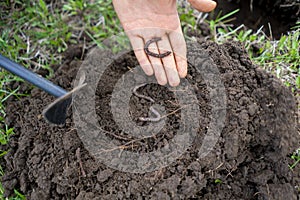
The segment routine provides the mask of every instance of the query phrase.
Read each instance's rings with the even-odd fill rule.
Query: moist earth
[[[17,188],[30,199],[159,199],[299,199],[299,166],[292,170],[287,166],[292,163],[290,155],[299,145],[300,138],[297,129],[296,101],[290,91],[275,77],[252,64],[241,44],[233,42],[219,45],[209,41],[188,45],[188,59],[204,53],[210,55],[210,62],[217,66],[226,91],[227,101],[225,125],[213,150],[205,158],[200,158],[198,152],[210,121],[211,107],[208,86],[192,64],[189,68],[187,79],[194,89],[200,109],[200,126],[193,144],[175,161],[168,166],[156,171],[138,174],[118,171],[98,162],[85,148],[73,124],[71,111],[64,126],[49,125],[41,116],[42,110],[55,99],[39,89],[32,89],[30,96],[19,99],[11,97],[6,106],[7,117],[6,122],[9,127],[15,127],[15,134],[11,138],[7,148],[10,152],[0,161],[6,172],[1,180],[7,196],[13,195],[13,189]],[[137,64],[133,52],[123,54],[114,62],[110,64],[97,86],[96,111],[99,118],[99,125],[108,132],[111,139],[123,144],[133,139],[129,132],[125,136],[114,122],[109,106],[114,85],[121,76]],[[135,142],[132,148],[123,151],[150,152],[167,144],[176,134],[180,120],[180,111],[167,117],[166,127],[155,137]],[[57,69],[53,81],[57,84],[69,90],[80,66],[82,53],[76,47],[68,49],[68,60]],[[158,103],[164,106],[167,113],[179,109],[171,89],[155,84],[149,84],[137,90],[142,94],[150,96]],[[151,103],[133,95],[130,100],[130,112],[134,121],[141,126],[152,122],[139,122],[138,117],[147,115]],[[99,57],[105,59],[109,53],[103,50]]]

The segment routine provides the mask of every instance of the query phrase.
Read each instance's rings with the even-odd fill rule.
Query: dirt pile
[[[210,101],[205,82],[197,72],[194,66],[189,66],[189,71],[187,79],[193,86],[199,102],[201,121],[197,137],[192,146],[178,159],[169,166],[158,171],[141,174],[126,173],[115,170],[97,162],[84,147],[76,132],[70,115],[65,126],[57,127],[47,124],[40,115],[44,107],[53,101],[52,97],[36,89],[32,90],[32,96],[20,100],[12,99],[7,106],[7,122],[9,126],[14,127],[17,134],[12,137],[9,146],[10,150],[3,161],[6,173],[2,180],[7,195],[11,195],[14,188],[18,188],[31,199],[149,199],[185,199],[190,198],[213,199],[296,199],[299,194],[295,188],[299,184],[299,166],[292,172],[288,167],[289,160],[288,155],[299,146],[300,137],[296,130],[296,110],[295,101],[288,89],[284,87],[280,81],[252,64],[243,48],[239,44],[231,43],[220,45],[210,42],[189,46],[189,57],[196,56],[201,52],[205,52],[209,54],[213,63],[217,66],[227,94],[227,113],[224,128],[213,150],[203,159],[199,159],[198,150],[201,140],[206,133],[209,122],[210,109]],[[99,83],[97,92],[98,96],[96,108],[100,120],[100,126],[113,133],[110,137],[123,143],[127,142],[114,123],[108,107],[114,84],[123,73],[129,70],[128,66],[135,66],[137,62],[131,52],[123,56],[109,67],[110,72],[104,75]],[[132,150],[138,152],[151,151],[164,145],[164,142],[174,137],[178,128],[179,115],[170,115],[163,133],[154,138],[135,143],[139,146]],[[167,112],[178,108],[171,103],[175,99],[171,91],[155,84],[151,84],[144,87],[142,92],[165,105]],[[82,61],[69,61],[58,69],[54,81],[65,88],[69,89]],[[134,96],[131,100],[131,112],[135,121],[138,116],[146,115],[150,104]],[[107,55],[103,53],[103,58]]]

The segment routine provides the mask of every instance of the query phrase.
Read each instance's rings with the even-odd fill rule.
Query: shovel
[[[43,114],[44,118],[49,122],[57,125],[64,124],[66,119],[67,111],[72,101],[72,94],[82,88],[84,84],[79,86],[68,92],[62,88],[37,74],[32,72],[24,67],[14,62],[0,54],[0,67],[1,67],[21,78],[36,86],[46,92],[58,98],[44,109]]]

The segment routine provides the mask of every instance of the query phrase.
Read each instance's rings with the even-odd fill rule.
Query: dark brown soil
[[[158,171],[142,174],[126,173],[112,169],[103,164],[97,162],[84,147],[75,128],[70,114],[65,126],[60,127],[47,124],[41,115],[42,110],[55,99],[37,89],[31,91],[31,96],[19,100],[11,99],[7,106],[7,122],[9,126],[14,127],[16,133],[11,139],[8,147],[10,150],[1,164],[5,167],[5,174],[1,180],[8,196],[12,194],[14,188],[18,188],[30,199],[78,199],[186,199],[190,198],[201,199],[299,199],[299,191],[294,187],[300,184],[299,179],[299,165],[293,170],[288,169],[288,164],[292,162],[288,155],[299,146],[300,137],[297,132],[295,99],[288,89],[276,78],[253,65],[244,50],[239,44],[231,43],[220,45],[210,42],[204,42],[200,44],[189,46],[189,58],[197,56],[206,52],[218,68],[227,93],[227,107],[226,124],[214,149],[203,159],[199,159],[198,150],[201,139],[206,133],[210,114],[209,98],[205,83],[193,66],[189,66],[189,71],[187,79],[194,87],[200,107],[201,122],[197,137],[192,146],[178,159],[169,166]],[[101,79],[98,86],[97,109],[101,126],[108,131],[113,131],[114,135],[110,135],[111,139],[124,143],[129,142],[119,137],[120,131],[113,121],[108,105],[115,82],[128,70],[128,66],[136,66],[136,61],[131,52],[120,58],[110,66],[108,71]],[[136,143],[136,148],[130,150],[139,152],[148,151],[161,147],[176,134],[178,115],[171,115],[167,121],[166,128],[155,138]],[[174,98],[171,91],[155,84],[149,84],[140,91],[152,97],[158,102],[165,106],[167,111],[177,109],[176,105],[170,103]],[[65,88],[69,89],[82,61],[75,60],[67,62],[56,71],[55,82]],[[149,103],[132,96],[131,103],[131,111],[134,119],[147,113]],[[72,54],[71,59],[82,56],[80,51],[78,55]],[[106,57],[107,53],[103,51],[102,58]],[[121,137],[131,138],[130,134]]]
[[[299,20],[300,12],[300,0],[217,0],[218,6],[215,12],[215,17],[221,10],[223,14],[228,13],[239,8],[240,10],[238,13],[234,15],[235,19],[232,23],[238,26],[244,24],[249,28],[256,30],[263,26],[266,34],[270,35],[270,32],[268,23],[270,23],[272,33],[273,37],[277,38],[281,36],[280,35],[285,33],[290,30],[291,27],[295,26],[296,21]]]

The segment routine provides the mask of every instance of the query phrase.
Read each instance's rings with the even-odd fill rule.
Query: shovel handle
[[[14,62],[0,54],[0,67],[1,67],[21,78],[36,86],[46,92],[58,98],[66,94],[68,92],[46,79],[42,77],[37,74],[32,72],[24,67]]]

